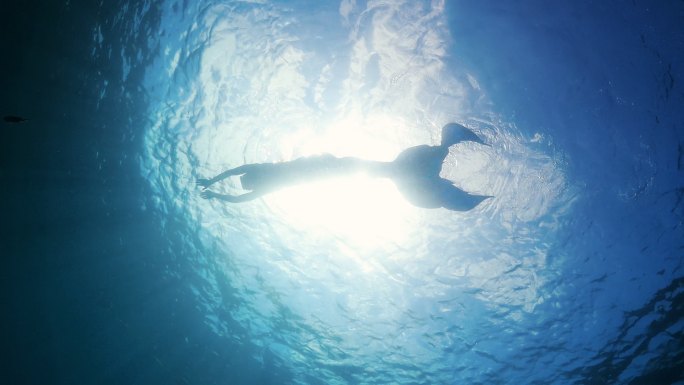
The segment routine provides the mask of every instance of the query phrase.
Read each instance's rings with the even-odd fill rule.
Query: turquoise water
[[[57,23],[73,29],[53,38],[71,48],[47,50],[63,88],[81,90],[61,101],[62,116],[46,107],[29,107],[28,96],[4,104],[33,119],[18,127],[45,127],[50,115],[72,134],[42,143],[53,166],[5,164],[4,178],[15,183],[7,196],[24,203],[11,210],[26,210],[28,183],[22,166],[40,175],[64,175],[41,183],[45,196],[59,196],[36,215],[36,224],[68,223],[67,228],[48,230],[33,249],[23,246],[35,237],[29,227],[2,231],[14,262],[31,255],[52,255],[49,263],[15,262],[22,274],[8,283],[34,300],[10,299],[13,327],[25,331],[8,340],[17,367],[11,373],[32,382],[68,383],[87,377],[94,383],[358,384],[678,384],[683,382],[682,233],[683,143],[681,85],[684,5],[674,2],[650,5],[621,1],[556,5],[535,1],[506,5],[498,2],[390,1],[383,2],[344,0],[340,2],[255,1],[133,2],[83,7],[68,2],[57,6]],[[390,181],[358,175],[296,186],[241,205],[202,199],[194,181],[246,163],[285,161],[322,153],[390,162],[405,147],[438,143],[441,126],[456,121],[478,133],[490,146],[462,143],[452,147],[440,174],[468,192],[495,196],[469,212],[419,209],[408,204]],[[19,375],[37,356],[48,362],[44,374]],[[50,286],[27,284],[35,268]],[[240,190],[234,179],[218,187],[224,192]],[[15,129],[9,138],[17,143],[30,143]]]

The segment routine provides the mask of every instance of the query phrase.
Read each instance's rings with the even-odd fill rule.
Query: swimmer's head
[[[487,145],[484,141],[473,132],[469,129],[460,124],[454,123],[450,123],[445,125],[442,130],[441,146],[450,146],[458,143],[464,141],[472,141],[480,144]]]

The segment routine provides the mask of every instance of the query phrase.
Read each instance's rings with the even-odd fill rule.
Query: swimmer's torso
[[[442,167],[442,163],[448,154],[448,147],[421,145],[409,148],[403,151],[399,154],[394,162],[394,168],[397,177],[402,178],[418,179],[431,178],[438,178]]]

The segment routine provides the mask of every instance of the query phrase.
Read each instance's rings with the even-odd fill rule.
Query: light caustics
[[[308,31],[294,12],[284,12],[266,3],[240,7],[227,4],[213,5],[180,15],[169,9],[161,23],[166,33],[159,59],[148,72],[146,88],[159,99],[152,108],[153,124],[147,129],[143,173],[151,180],[159,204],[181,209],[208,245],[220,245],[203,264],[225,266],[224,276],[245,304],[230,315],[253,333],[252,342],[266,346],[278,342],[282,356],[305,373],[306,362],[332,359],[333,352],[343,351],[345,365],[371,367],[392,377],[390,364],[440,368],[449,364],[442,350],[485,332],[481,325],[463,319],[464,306],[477,319],[507,307],[506,318],[517,322],[544,300],[542,268],[557,219],[569,203],[559,162],[510,126],[493,122],[486,99],[471,75],[459,76],[444,64],[449,38],[444,22],[444,3],[407,1],[390,4],[369,2],[364,10],[344,1],[338,27],[319,28],[320,36],[298,36],[297,31]],[[453,121],[464,123],[479,132],[492,147],[454,145],[441,174],[466,190],[497,197],[469,213],[417,209],[407,203],[389,180],[368,178],[362,174],[292,187],[241,205],[201,199],[193,181],[246,163],[277,162],[320,153],[388,161],[409,146],[438,143],[441,125]],[[284,340],[263,330],[277,327],[284,307],[301,323],[301,341]],[[222,307],[219,290],[202,298],[208,310]],[[240,188],[235,179],[219,186],[230,191]],[[475,352],[464,351],[459,360],[477,360]],[[207,315],[216,330],[224,330],[217,317]],[[449,325],[463,321],[463,326],[455,330]]]

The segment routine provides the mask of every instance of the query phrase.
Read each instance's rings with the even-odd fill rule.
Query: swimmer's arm
[[[239,203],[249,201],[260,197],[262,194],[255,192],[251,192],[240,195],[220,194],[209,190],[201,191],[202,198],[207,199],[218,199],[229,202],[234,203]]]
[[[225,179],[233,175],[240,175],[248,172],[253,165],[248,164],[224,171],[224,172],[210,179],[200,178],[196,181],[197,185],[203,188],[207,188],[215,183]]]

